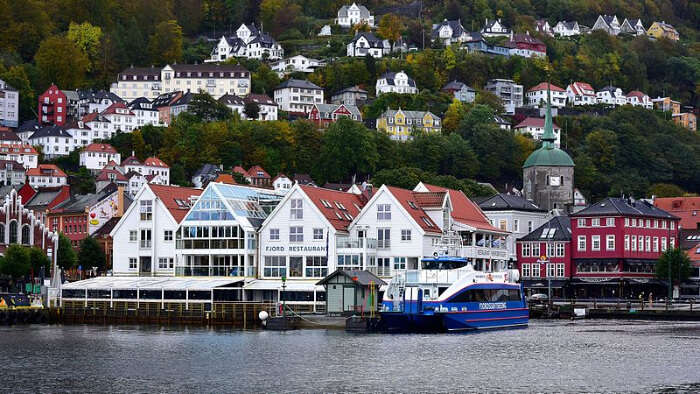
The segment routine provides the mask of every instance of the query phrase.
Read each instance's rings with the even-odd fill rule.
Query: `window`
[[[648,219],[646,221],[646,228],[651,228],[651,221],[652,220]]]
[[[388,228],[378,228],[377,231],[377,247],[380,248],[389,248],[391,243],[390,242],[390,229]]]
[[[578,219],[577,224],[579,228],[585,227],[586,225],[586,219],[582,218],[580,219]]]
[[[625,251],[629,251],[630,249],[630,235],[625,235],[624,242],[624,249]]]
[[[540,255],[540,243],[533,243],[532,246],[532,256],[535,257],[539,257]]]
[[[659,237],[654,237],[653,240],[653,252],[658,252],[659,250]]]
[[[615,219],[611,217],[612,218],[606,218],[606,226],[609,227],[614,227],[615,225]]]
[[[412,234],[410,229],[402,229],[401,232],[401,241],[411,241],[412,237]]]
[[[306,266],[305,273],[306,277],[322,278],[327,276],[328,272],[328,268],[327,259],[325,256],[306,256]]]
[[[313,239],[316,240],[323,240],[324,238],[323,229],[321,228],[314,228],[313,231]]]
[[[377,220],[391,220],[391,205],[389,204],[378,204],[377,207]]]
[[[594,227],[599,227],[600,225],[600,218],[594,218],[593,217],[591,226]]]
[[[159,258],[158,261],[158,268],[161,269],[167,269],[168,267],[168,258]]]
[[[531,273],[530,268],[530,264],[522,264],[522,276],[525,277],[530,277]]]
[[[551,257],[556,255],[556,251],[555,244],[551,242],[547,242],[547,257]]]
[[[556,257],[564,257],[565,255],[565,250],[564,243],[557,243],[556,246]]]
[[[152,203],[154,203],[150,200],[141,200],[140,203],[140,220],[144,221],[148,221],[152,220]]]
[[[301,199],[292,199],[291,201],[290,218],[293,219],[303,219],[303,200]]]
[[[586,236],[580,235],[582,236],[578,236],[578,243],[577,250],[580,251],[586,251]]]
[[[513,232],[519,232],[519,221],[518,219],[514,219],[513,224]]]
[[[625,218],[624,221],[624,225],[625,227],[629,227],[629,218]]]
[[[644,250],[644,238],[643,236],[639,236],[638,239],[638,250],[639,252],[643,252]]]
[[[606,250],[612,251],[615,250],[615,235],[606,235]]]
[[[631,227],[636,227],[637,225],[637,220],[636,218],[632,218],[631,221]]]
[[[289,277],[303,277],[303,257],[299,256],[289,256]]]
[[[499,229],[504,231],[507,230],[507,220],[503,219],[500,219],[499,222]]]
[[[394,257],[394,270],[405,270],[406,268],[406,257]]]
[[[278,228],[271,228],[269,232],[269,236],[270,240],[278,240],[280,239],[280,235],[279,230]]]
[[[173,231],[171,230],[164,230],[164,241],[172,241],[173,239]]]
[[[671,249],[675,248],[675,239],[674,237],[670,237],[669,246]],[[672,225],[673,227],[673,223],[672,221]]]
[[[363,255],[338,255],[337,257],[338,261],[337,265],[339,269],[340,268],[350,270],[362,270],[363,260]]]
[[[645,240],[646,250],[647,252],[651,252],[651,238],[650,236],[646,236]]]
[[[540,277],[540,264],[538,263],[534,263],[531,265],[532,271],[532,277]]]
[[[265,256],[264,260],[264,264],[263,275],[266,277],[279,277],[286,276],[286,256]]]
[[[670,222],[670,228],[671,230],[675,230],[675,222],[671,221]]]
[[[531,245],[528,243],[522,243],[521,246],[521,251],[522,257],[530,257],[531,253]]]
[[[546,271],[546,276],[550,278],[556,276],[556,264],[552,263],[547,263],[546,265],[547,273]]]
[[[129,269],[137,269],[137,259],[135,258],[129,258]]]
[[[593,235],[591,238],[592,247],[591,248],[592,251],[599,251],[600,249],[600,236],[598,235]]]
[[[662,252],[666,251],[667,247],[667,241],[666,237],[662,237],[661,240],[661,250]]]
[[[141,231],[140,246],[142,248],[150,248],[151,246],[151,230],[149,229],[142,229]]]
[[[556,276],[559,277],[564,277],[565,275],[565,266],[563,263],[560,263],[556,264]]]
[[[636,251],[637,249],[637,237],[636,235],[632,235],[631,238],[631,251]]]
[[[289,241],[292,242],[303,242],[303,227],[301,226],[292,226],[291,228],[290,226]]]

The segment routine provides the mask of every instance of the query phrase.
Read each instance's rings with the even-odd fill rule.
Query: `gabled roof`
[[[90,193],[88,194],[71,196],[70,198],[58,204],[50,210],[55,213],[80,213],[84,211],[108,196],[104,193]]]
[[[171,104],[172,106],[187,105],[191,102],[194,97],[194,94],[189,91],[188,91],[175,101]]]
[[[384,281],[369,271],[351,270],[346,270],[338,269],[317,283],[315,285],[324,285],[331,279],[337,275],[342,275],[350,279],[354,282],[362,286],[368,286],[372,284],[378,287],[386,285]]]
[[[586,208],[571,215],[573,217],[602,216],[633,216],[650,217],[668,219],[677,219],[679,218],[643,200],[635,200],[622,198],[609,197],[591,205]]]
[[[302,80],[290,78],[277,86],[275,90],[286,88],[296,88],[311,89],[322,90],[322,88],[314,84],[307,80]]]
[[[277,106],[273,99],[271,99],[268,95],[264,94],[252,94],[252,93],[248,95],[242,100],[246,103],[251,103],[249,102],[255,103],[261,105],[273,106]]]
[[[2,143],[0,146],[0,154],[9,153],[24,155],[38,155],[38,154],[33,146],[29,144],[18,144]]]
[[[304,185],[299,185],[300,189],[308,196],[317,208],[334,228],[339,231],[347,231],[349,225],[353,220],[361,211],[366,202],[359,196],[351,193]],[[324,204],[324,201],[329,204]]]
[[[129,157],[123,160],[121,164],[123,166],[130,165],[135,166],[139,166],[143,165],[139,160],[139,159],[134,156],[129,156]]]
[[[421,193],[409,190],[391,186],[386,186],[386,188],[402,206],[420,228],[429,233],[436,233],[441,234],[442,230],[436,225],[425,211],[422,206],[419,205],[415,194]],[[414,205],[417,208],[413,208]]]
[[[395,85],[395,78],[398,73],[394,72],[386,72],[378,79],[385,79],[388,85]],[[415,81],[402,71],[400,72],[404,73],[407,77],[407,80],[408,86],[414,87],[416,86]]]
[[[129,110],[129,109],[124,102],[118,101],[120,102],[115,102],[105,109],[101,114],[104,115],[116,114],[117,113],[117,109],[126,109],[126,114],[119,114],[122,115],[134,115],[134,113]]]
[[[553,91],[554,92],[565,92],[565,89],[562,88],[552,84],[546,82],[542,82],[537,85],[534,86],[528,90],[528,92],[541,91],[546,91],[549,85],[549,90]]]
[[[225,94],[217,100],[225,105],[235,105],[244,106],[244,99],[236,95],[230,94]]]
[[[524,128],[527,127],[531,127],[544,128],[545,123],[545,119],[544,118],[534,117],[528,117],[524,119],[524,120],[514,127],[514,129]],[[555,130],[557,129],[561,130],[561,128],[555,124],[553,122],[553,127]]]
[[[583,82],[575,82],[568,86],[571,87],[572,92],[576,95],[585,96],[595,96],[595,90],[590,84]],[[589,90],[594,93],[588,93],[584,91]]]
[[[518,34],[513,34],[509,41],[504,46],[508,46],[509,43],[514,44],[522,44],[541,45],[545,45],[542,41],[528,34],[516,33]]]
[[[456,221],[469,226],[474,227],[480,230],[501,232],[503,231],[493,226],[480,207],[470,199],[461,191],[424,183],[423,184],[429,191],[444,191],[449,194],[452,205],[452,218]]]
[[[90,152],[94,152],[114,154],[118,153],[116,149],[112,146],[110,144],[102,143],[92,143],[85,147],[83,151]]]
[[[449,26],[452,31],[452,36],[453,38],[461,36],[465,31],[461,23],[461,20],[444,20],[439,24],[434,24],[432,30],[432,37],[438,37],[440,29],[444,26]]]
[[[54,125],[48,125],[50,126],[45,126],[41,128],[30,136],[29,139],[34,139],[48,137],[56,137],[73,138],[71,134],[66,131],[62,126]]]
[[[272,180],[273,184],[276,180],[284,178],[290,180],[291,182],[291,179],[284,174],[282,173],[278,173]]]
[[[89,122],[93,122],[93,121],[110,123],[109,119],[108,119],[101,114],[96,112],[95,112],[87,114],[82,117],[82,122],[86,124]]]
[[[302,173],[298,173],[294,175],[293,180],[295,183],[299,183],[301,185],[313,185],[314,181],[313,180],[309,174]]]
[[[147,166],[152,167],[169,168],[169,166],[164,162],[157,157],[153,156],[148,158],[144,161],[144,165]]]
[[[231,174],[221,173],[216,178],[213,182],[228,184],[237,184],[237,183]]]
[[[236,165],[232,170],[233,173],[238,173],[244,176],[247,176],[247,172],[243,167]]]
[[[252,178],[264,178],[268,179],[271,178],[269,174],[260,166],[258,165],[254,165],[247,171],[247,175]]]
[[[540,208],[532,202],[522,197],[503,193],[499,193],[481,202],[478,206],[484,211],[492,211],[511,210],[537,212],[546,212],[545,210]]]
[[[693,267],[700,267],[700,243],[699,243],[692,247],[686,252],[688,255],[690,259],[691,263]]]
[[[376,36],[370,32],[358,32],[351,41],[354,45],[360,38],[364,37],[370,45],[370,48],[383,48],[384,41]]]
[[[219,166],[209,163],[205,163],[197,169],[197,170],[192,177],[211,176],[217,175],[220,171]]]
[[[358,85],[353,85],[355,86],[348,87],[341,90],[333,94],[333,96],[340,95],[344,93],[352,93],[365,94],[369,93],[365,90],[361,89]]]
[[[666,198],[654,198],[654,205],[659,208],[676,216],[681,218],[679,225],[684,229],[696,229],[700,220],[700,197],[670,197]]]
[[[454,81],[449,82],[444,86],[443,86],[441,90],[444,91],[457,91],[461,90],[465,88],[470,91],[474,91],[476,90],[463,83],[456,80],[452,80]]]
[[[625,96],[630,97],[636,97],[640,100],[638,101],[643,101],[643,99],[646,95],[648,97],[647,95],[642,92],[637,90],[632,90],[634,91],[631,91]]]
[[[417,111],[401,110],[403,109],[396,110],[388,109],[379,116],[381,117],[393,117],[400,111],[404,114],[406,118],[411,120],[418,119],[423,119],[423,117],[429,114],[435,119],[441,119],[429,111]]]
[[[313,105],[318,109],[322,119],[332,119],[332,114],[339,109],[343,107],[349,112],[353,115],[358,116],[356,117],[361,117],[361,113],[357,106],[346,104],[326,104],[318,103]]]
[[[67,177],[67,175],[57,166],[53,164],[40,164],[35,168],[31,168],[26,171],[27,176],[42,176],[63,177]]]
[[[183,92],[181,91],[175,91],[171,92],[163,93],[156,97],[152,102],[152,106],[155,108],[169,106],[181,96]]]
[[[149,184],[148,186],[152,191],[163,203],[178,224],[185,217],[189,210],[189,206],[185,207],[178,203],[176,200],[188,202],[191,196],[199,196],[202,192],[202,190],[191,188],[168,185]]]
[[[128,182],[128,178],[120,172],[116,170],[108,168],[103,168],[97,176],[95,180],[98,181],[106,181],[115,182],[113,181],[122,182]]]
[[[0,140],[5,141],[15,142],[17,143],[21,142],[21,140],[14,131],[7,129],[0,128]]]
[[[41,127],[40,123],[36,119],[32,119],[32,120],[25,121],[21,123],[19,127],[16,129],[17,133],[32,132],[32,133],[40,129]]]
[[[551,219],[528,234],[517,240],[519,241],[571,241],[571,221],[569,217],[561,215],[563,216],[556,216]]]

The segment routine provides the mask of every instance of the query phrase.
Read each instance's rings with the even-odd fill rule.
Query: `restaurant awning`
[[[244,290],[282,290],[282,280],[254,280],[245,285]],[[317,291],[324,292],[325,290],[323,286],[317,286],[314,281],[287,281],[285,289],[287,291],[311,291],[309,292]]]
[[[576,278],[571,280],[571,285],[618,285],[620,282],[620,278],[589,277],[585,278]]]
[[[221,278],[213,279],[205,277],[199,278],[191,278],[165,277],[161,278],[153,277],[97,277],[69,283],[62,284],[62,289],[148,289],[185,290],[209,290],[214,288],[227,287],[233,287],[239,282],[243,281],[242,277]]]

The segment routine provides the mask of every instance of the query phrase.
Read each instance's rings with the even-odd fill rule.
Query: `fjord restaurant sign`
[[[279,245],[274,246],[266,246],[265,249],[266,252],[320,252],[326,252],[326,245],[298,245],[300,246],[294,245],[289,246]]]

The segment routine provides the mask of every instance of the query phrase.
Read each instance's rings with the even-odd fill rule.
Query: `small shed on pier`
[[[379,288],[387,283],[369,271],[353,270],[346,270],[338,269],[316,284],[326,287],[326,310],[328,315],[351,315],[357,313],[369,313],[378,311],[379,295]]]

